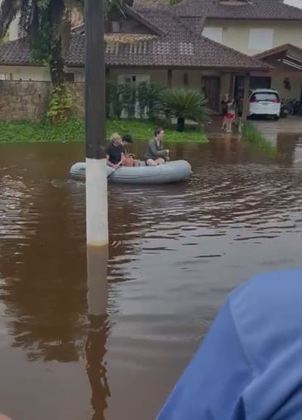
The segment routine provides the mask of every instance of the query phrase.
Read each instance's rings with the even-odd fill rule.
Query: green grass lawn
[[[277,154],[277,150],[275,146],[274,146],[265,138],[263,134],[258,131],[258,130],[253,124],[249,123],[245,123],[243,126],[242,133],[243,139],[249,143],[254,147],[259,150],[260,150],[269,157],[271,158],[275,158]]]
[[[68,122],[57,125],[52,125],[47,122],[0,122],[0,143],[22,143],[45,142],[84,142],[84,125],[82,121],[73,120]],[[129,133],[133,136],[134,140],[141,140],[146,141],[152,137],[155,126],[150,122],[135,120],[113,120],[109,119],[106,126],[107,138],[114,132],[118,132],[123,135]],[[184,142],[207,143],[208,141],[206,134],[196,129],[189,129],[182,133],[177,132],[171,129],[165,129],[165,141],[170,142]]]

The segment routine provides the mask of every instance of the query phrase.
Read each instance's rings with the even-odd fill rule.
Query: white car
[[[271,116],[278,120],[280,116],[281,106],[280,96],[278,91],[271,89],[257,89],[252,91],[249,98],[249,117],[258,116]]]

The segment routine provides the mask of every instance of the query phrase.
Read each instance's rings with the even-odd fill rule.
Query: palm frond
[[[163,109],[166,114],[177,118],[190,119],[200,123],[206,121],[209,116],[209,110],[207,106],[207,101],[204,95],[195,90],[177,89],[168,89],[163,93],[162,98]]]

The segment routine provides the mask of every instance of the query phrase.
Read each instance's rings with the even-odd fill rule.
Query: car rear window
[[[274,102],[278,100],[279,99],[277,94],[273,92],[258,92],[260,93],[255,93],[252,95],[252,99],[258,101],[274,101]]]

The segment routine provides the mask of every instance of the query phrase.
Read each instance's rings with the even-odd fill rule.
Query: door
[[[203,90],[208,100],[208,107],[213,110],[215,111],[219,111],[220,85],[220,78],[215,76],[205,76],[207,77],[203,77]]]

